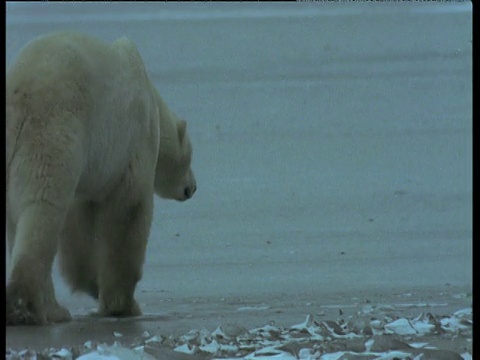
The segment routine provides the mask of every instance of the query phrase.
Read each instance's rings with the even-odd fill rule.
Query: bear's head
[[[191,168],[192,148],[190,140],[187,131],[187,123],[183,120],[174,120],[172,121],[161,121],[160,134],[160,145],[156,168],[155,181],[155,191],[157,195],[163,198],[184,201],[192,197],[196,190],[196,182],[194,174]]]

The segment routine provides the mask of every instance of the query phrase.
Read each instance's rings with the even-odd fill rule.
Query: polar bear
[[[6,72],[6,153],[7,235],[11,269],[6,290],[6,324],[36,324],[67,321],[71,318],[68,310],[56,301],[51,275],[52,265],[57,252],[62,274],[74,290],[83,291],[99,299],[98,313],[103,316],[133,316],[142,314],[133,294],[141,275],[152,218],[154,193],[164,198],[182,201],[191,198],[196,189],[196,182],[191,167],[192,148],[186,129],[186,122],[177,118],[168,108],[149,79],[142,60],[134,44],[127,39],[121,38],[110,44],[82,34],[63,32],[40,37],[26,46]]]

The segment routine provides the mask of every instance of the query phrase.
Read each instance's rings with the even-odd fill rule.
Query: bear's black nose
[[[184,191],[184,194],[187,199],[191,198],[195,192],[196,190],[196,186],[190,187],[191,186],[187,186]]]

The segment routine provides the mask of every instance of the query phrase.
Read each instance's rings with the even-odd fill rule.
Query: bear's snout
[[[184,191],[185,199],[190,199],[192,197],[196,190],[196,185],[192,185],[194,186],[189,186],[185,187]]]

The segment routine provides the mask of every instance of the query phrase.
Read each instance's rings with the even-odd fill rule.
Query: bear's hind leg
[[[54,259],[58,249],[58,240],[82,170],[82,148],[75,126],[79,122],[69,113],[61,113],[54,116],[24,120],[22,131],[16,138],[15,151],[9,149],[13,155],[8,165],[7,192],[8,236],[11,269],[6,289],[6,324],[14,325],[27,324],[41,324],[71,320],[67,310],[59,305],[55,298],[51,274]]]
[[[96,258],[97,254],[95,250],[95,215],[96,207],[93,202],[78,202],[70,207],[64,227],[60,238],[59,251],[59,265],[61,273],[63,277],[71,287],[73,291],[81,291],[86,293],[98,300],[98,288]]]
[[[51,275],[51,270],[56,250],[57,241],[63,218],[62,211],[48,203],[38,202],[27,207],[20,216],[15,237],[15,243],[12,250],[11,265],[12,269],[6,291],[6,324],[10,325],[29,324],[44,324],[51,322],[69,321],[70,317],[68,311],[56,303]]]
[[[99,261],[97,265],[99,272],[99,315],[104,316],[136,316],[141,315],[141,311],[134,297],[135,286],[141,277],[147,242],[151,224],[153,208],[153,192],[134,204],[125,201],[125,197],[129,196],[128,192],[120,195],[118,199],[102,205],[98,213],[97,233],[98,239]]]

